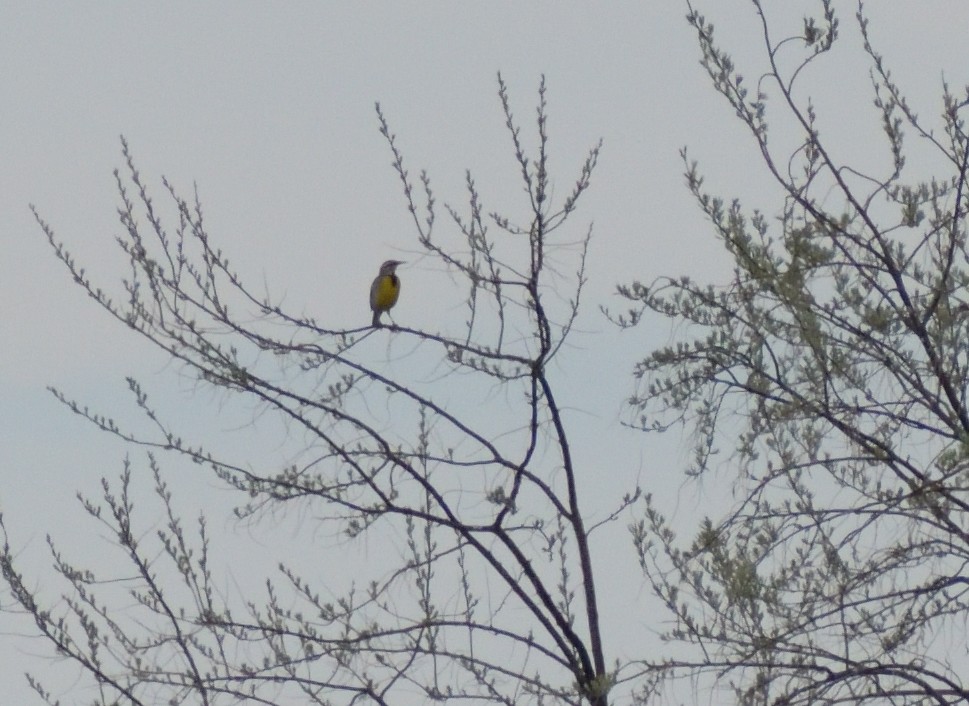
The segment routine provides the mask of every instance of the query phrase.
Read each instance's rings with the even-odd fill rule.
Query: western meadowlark
[[[370,294],[370,307],[373,312],[372,327],[380,327],[380,317],[382,313],[390,310],[397,302],[400,290],[400,278],[395,274],[396,268],[404,261],[388,260],[382,264],[378,274],[371,285]]]

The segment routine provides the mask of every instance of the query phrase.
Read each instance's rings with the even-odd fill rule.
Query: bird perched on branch
[[[380,327],[380,317],[382,313],[390,310],[397,302],[399,295],[401,283],[395,271],[398,266],[405,263],[395,260],[388,260],[382,264],[378,274],[371,285],[370,294],[370,307],[373,312],[372,327]]]

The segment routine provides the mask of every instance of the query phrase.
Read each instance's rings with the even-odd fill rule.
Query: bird
[[[395,272],[397,267],[405,262],[394,260],[387,260],[381,266],[378,274],[371,285],[370,294],[370,307],[373,313],[372,327],[380,327],[380,317],[382,313],[390,310],[396,303],[399,297],[401,282]]]

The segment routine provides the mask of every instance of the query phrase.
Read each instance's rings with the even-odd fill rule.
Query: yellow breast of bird
[[[399,279],[396,275],[380,276],[374,295],[374,309],[384,311],[394,306],[398,298],[400,290],[400,284]]]

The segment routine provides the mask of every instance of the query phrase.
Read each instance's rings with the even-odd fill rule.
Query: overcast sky
[[[124,413],[124,375],[136,374],[153,390],[172,382],[164,360],[83,297],[54,257],[27,207],[34,204],[93,276],[106,284],[124,276],[112,240],[119,231],[112,169],[121,166],[119,135],[126,135],[144,178],[163,197],[159,179],[163,174],[188,196],[197,184],[212,235],[240,271],[256,282],[265,281],[293,307],[325,321],[368,322],[367,289],[379,263],[394,256],[409,262],[401,271],[405,287],[394,318],[411,323],[448,311],[447,277],[421,258],[386,144],[378,133],[373,103],[380,101],[413,173],[427,167],[440,202],[462,203],[464,169],[471,168],[488,208],[521,213],[520,188],[496,93],[496,72],[501,70],[528,141],[540,74],[547,75],[553,181],[559,198],[570,189],[587,150],[601,137],[605,144],[591,191],[576,216],[577,223],[595,222],[586,313],[566,364],[597,374],[580,376],[571,398],[584,416],[584,453],[602,462],[604,451],[593,442],[617,431],[623,396],[632,391],[631,366],[639,355],[672,335],[661,321],[621,336],[596,312],[600,304],[622,306],[613,294],[616,283],[668,274],[716,277],[728,268],[684,187],[678,151],[685,144],[706,169],[711,190],[756,198],[763,182],[749,142],[707,84],[681,1],[611,3],[491,2],[484,3],[0,2],[0,508],[28,565],[40,572],[45,533],[61,536],[87,529],[73,497],[78,489],[96,495],[98,478],[116,474],[125,450],[60,407],[44,387],[53,384],[86,401]],[[919,2],[871,3],[872,35],[921,114],[936,113],[942,72],[957,88],[967,83],[969,6],[964,0],[923,0]],[[882,144],[854,27],[854,3],[840,2],[845,47],[816,79],[822,128],[837,133],[848,156]],[[621,475],[610,498],[637,481],[681,495],[682,439],[662,445],[627,432],[607,466]],[[760,37],[752,7],[742,0],[696,0],[740,61],[760,56]],[[15,635],[0,613],[0,702],[26,703],[20,677],[25,654],[45,649]],[[775,0],[770,8],[815,7],[818,3]]]

